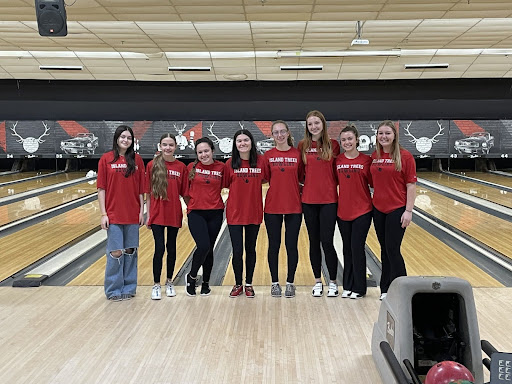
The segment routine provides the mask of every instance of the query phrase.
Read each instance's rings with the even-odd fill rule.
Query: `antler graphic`
[[[175,123],[174,126],[175,129],[178,133],[180,135],[183,133],[186,127],[186,124],[183,125],[183,128],[178,128]]]
[[[215,144],[218,144],[220,141],[219,137],[214,134],[212,130],[213,127],[215,123],[214,121],[211,125],[210,123],[210,127],[208,128],[207,129],[209,133],[209,135],[215,137]]]
[[[404,127],[405,134],[406,136],[410,136],[414,139],[413,140],[409,140],[411,141],[409,142],[416,143],[418,139],[414,137],[411,133],[410,135],[409,129],[412,124],[412,120],[409,124],[408,123],[405,129]]]
[[[17,120],[15,124],[13,124],[12,128],[9,129],[13,132],[12,135],[19,137],[19,140],[15,140],[19,143],[22,143],[24,139],[16,132],[16,127],[18,123],[18,121]]]
[[[436,137],[440,135],[444,135],[444,133],[441,133],[444,129],[441,124],[438,121],[436,122],[439,128],[439,132],[431,138],[431,141],[434,143],[436,143],[440,140],[435,140],[435,136]]]
[[[243,123],[239,121],[239,124],[242,130],[244,130],[245,129],[243,124],[241,124]]]
[[[40,143],[46,142],[44,141],[46,140],[42,140],[42,137],[47,136],[49,136],[48,132],[50,129],[47,124],[46,125],[44,121],[42,123],[45,128],[45,132],[36,140]]]
[[[373,124],[370,124],[370,129],[375,133],[373,134],[377,134],[377,128],[375,128]]]

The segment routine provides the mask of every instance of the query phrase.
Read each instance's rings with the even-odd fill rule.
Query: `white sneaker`
[[[380,296],[379,300],[381,301],[386,298],[387,294],[388,293],[382,293]]]
[[[166,296],[168,297],[172,297],[176,296],[176,294],[175,290],[174,285],[170,283],[166,283]]]
[[[318,284],[317,282],[313,288],[312,293],[313,298],[314,297],[321,297],[323,294],[323,286],[321,282],[318,282]]]
[[[339,294],[337,284],[331,282],[330,281],[329,286],[327,297],[337,297]]]
[[[159,284],[155,284],[152,289],[151,298],[153,300],[160,300],[161,298],[161,287]]]
[[[350,294],[350,299],[360,299],[364,297],[365,296],[355,292],[352,292],[351,296]]]
[[[344,298],[349,298],[351,296],[352,292],[352,291],[347,290],[343,290],[341,297]]]

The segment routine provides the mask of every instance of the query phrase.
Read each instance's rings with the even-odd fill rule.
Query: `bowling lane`
[[[486,172],[464,172],[465,176],[492,183],[501,185],[512,188],[512,179],[511,177],[501,176],[499,175]]]
[[[252,285],[259,286],[263,285],[270,286],[272,282],[269,269],[267,256],[268,246],[268,239],[264,222],[263,222],[260,227],[256,248],[257,256],[256,266]],[[312,286],[315,282],[314,276],[310,265],[309,256],[309,242],[307,232],[304,221],[303,221],[299,235],[298,247],[299,251],[299,261],[295,276],[295,285],[303,285]],[[284,227],[282,230],[282,242],[279,255],[279,278],[281,286],[285,286],[287,274],[287,256],[284,244]],[[235,285],[232,263],[230,262],[222,285]]]
[[[462,278],[470,282],[473,287],[503,287],[503,285],[455,251],[432,235],[412,222],[407,229],[402,244],[401,252],[404,258],[408,274],[412,276],[416,275],[421,276],[453,276]],[[372,251],[380,261],[380,246],[378,242],[374,228],[372,223],[367,240],[367,244]]]
[[[55,251],[78,237],[99,226],[100,209],[97,202],[92,202],[66,212],[57,216],[18,231],[10,235],[0,238],[0,272],[0,281],[7,278],[45,256]]]
[[[417,207],[458,229],[492,248],[506,256],[512,259],[512,223],[484,212],[472,207],[449,198],[426,188],[417,186],[417,197],[415,203]]]
[[[50,173],[50,171],[32,171],[34,172],[31,171],[27,172],[21,172],[12,174],[4,175],[0,175],[0,184],[3,183],[12,181],[16,181],[22,179],[36,176],[38,173],[45,174]]]
[[[0,207],[0,226],[4,225],[55,207],[62,204],[96,193],[97,189],[95,180],[92,184],[86,182],[50,192],[41,195],[30,197],[24,200],[1,206]]]
[[[459,191],[486,200],[512,208],[512,199],[510,198],[511,194],[509,192],[495,188],[486,186],[472,181],[462,179],[458,177],[440,173],[428,172],[418,172],[418,178],[422,178]]]
[[[0,186],[0,198],[17,194],[23,192],[29,191],[48,186],[54,185],[60,183],[77,179],[85,176],[85,172],[76,172],[72,173],[61,173],[53,176],[49,176],[42,178],[29,180],[21,182],[14,184],[4,186]]]
[[[151,230],[144,226],[139,229],[139,236],[138,285],[154,285],[152,271],[154,248],[154,242]],[[177,238],[177,255],[173,279],[181,268],[195,247],[195,243],[188,228],[188,223],[186,214],[185,213],[181,230],[179,230]],[[104,276],[105,270],[106,258],[104,255],[69,283],[67,285],[71,286],[82,285],[98,285],[102,286],[104,283]],[[166,254],[164,254],[161,283],[165,283],[166,259]],[[99,217],[97,217],[98,222],[99,224]]]

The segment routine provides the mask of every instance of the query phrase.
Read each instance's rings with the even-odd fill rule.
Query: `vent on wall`
[[[434,69],[432,68],[444,69],[449,67],[448,63],[429,63],[425,64],[405,64],[405,69]]]
[[[211,67],[177,67],[169,66],[168,69],[170,71],[183,71],[181,72],[188,71],[194,72],[201,71],[211,71]]]
[[[280,69],[283,70],[323,70],[323,66],[316,66],[296,65],[293,65],[289,66],[280,66]]]
[[[73,70],[71,71],[83,70],[83,66],[68,66],[50,65],[40,65],[39,68],[41,70]]]

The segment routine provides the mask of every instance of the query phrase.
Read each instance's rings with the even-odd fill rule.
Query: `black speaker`
[[[36,14],[39,32],[40,36],[66,36],[67,34],[66,12],[65,7],[64,0],[35,0]]]

